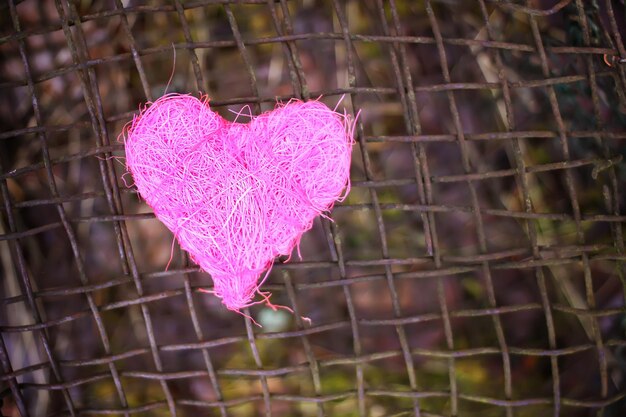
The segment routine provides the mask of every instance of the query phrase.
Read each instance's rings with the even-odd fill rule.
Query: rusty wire
[[[348,401],[354,408],[340,415],[375,415],[372,406],[383,398],[385,412],[412,415],[463,415],[468,406],[482,406],[486,415],[523,415],[533,409],[547,415],[594,415],[625,406],[623,329],[606,332],[600,320],[624,320],[624,297],[623,178],[620,173],[626,130],[624,124],[603,125],[601,80],[611,79],[623,113],[626,55],[613,0],[600,1],[597,14],[604,16],[600,40],[592,39],[590,3],[580,0],[535,2],[475,1],[484,30],[481,37],[455,37],[445,33],[443,24],[454,17],[442,14],[438,2],[417,2],[430,36],[408,34],[401,17],[406,1],[378,0],[368,3],[378,33],[353,33],[348,14],[353,1],[309,2],[327,10],[335,25],[332,32],[297,32],[292,15],[301,3],[284,0],[219,0],[178,1],[151,6],[111,0],[102,11],[83,11],[72,1],[54,0],[59,20],[44,26],[25,29],[19,9],[25,2],[10,0],[0,13],[10,15],[0,46],[19,58],[23,66],[20,78],[2,77],[0,88],[3,92],[27,91],[32,123],[14,124],[0,132],[1,150],[8,153],[8,143],[38,139],[41,154],[22,167],[0,157],[2,242],[11,255],[1,260],[20,281],[17,291],[3,290],[0,330],[1,396],[24,416],[33,414],[32,392],[48,392],[53,399],[47,413],[67,415],[113,414],[126,416],[158,411],[176,415],[208,410],[218,416],[237,415],[242,406],[253,403],[255,412],[271,415],[332,415],[331,405]],[[241,57],[251,95],[216,97],[211,104],[217,108],[249,103],[257,114],[265,104],[290,98],[346,97],[354,113],[367,106],[369,96],[388,97],[402,109],[402,133],[372,134],[366,112],[357,123],[360,177],[352,179],[354,190],[363,190],[364,200],[338,204],[330,218],[316,224],[328,255],[327,260],[305,259],[276,264],[268,289],[280,294],[295,312],[291,329],[264,333],[240,316],[228,316],[218,322],[239,322],[233,333],[208,332],[203,322],[222,307],[203,304],[194,290],[209,283],[182,254],[179,267],[152,271],[140,264],[129,225],[154,219],[153,214],[129,210],[128,199],[135,196],[120,180],[123,170],[114,164],[124,148],[115,141],[117,127],[132,116],[139,102],[156,99],[146,57],[187,52],[196,91],[207,91],[208,82],[199,57],[201,51],[235,48]],[[345,85],[310,92],[299,52],[303,41],[317,46],[330,41],[345,52]],[[81,224],[111,226],[122,272],[94,280],[76,233]],[[56,243],[70,251],[73,268],[64,284],[49,285],[32,273],[30,241],[61,230],[65,237]],[[49,123],[43,115],[53,103],[42,105],[39,84],[67,75],[76,77],[83,98],[80,118]],[[292,91],[273,95],[262,93],[251,47],[281,44]],[[122,64],[130,62],[140,96],[125,112],[105,113],[98,71],[124,71]],[[503,116],[498,131],[470,131],[461,112],[460,94],[477,95],[487,92],[498,102]],[[145,46],[128,21],[132,16],[150,19],[160,13],[175,13],[183,39],[172,46]],[[468,391],[460,385],[460,361],[493,357],[501,375],[501,391],[497,396]],[[27,38],[62,32],[71,63],[43,73],[33,71]],[[342,219],[367,211],[377,234],[377,256],[366,259],[349,257]],[[129,50],[91,59],[83,25],[118,18]],[[421,252],[402,257],[393,256],[386,215],[389,211],[412,214],[422,234]],[[410,152],[414,169],[411,178],[380,178],[370,155],[373,145],[401,144]],[[452,47],[487,53],[498,79],[477,81],[453,75],[447,50]],[[572,129],[560,105],[558,89],[578,83],[586,85],[593,129]],[[372,44],[382,49],[395,86],[359,83],[362,62],[355,45]],[[111,342],[112,326],[108,313],[134,309],[145,335],[143,345],[121,349]],[[517,90],[542,91],[552,126],[528,128],[516,118]],[[175,319],[190,323],[190,338],[165,342],[159,339],[158,309],[166,301],[180,300],[188,311]],[[60,190],[58,166],[91,159],[101,189]],[[582,37],[580,45],[546,43],[544,20],[566,11],[574,11]],[[541,346],[516,346],[510,342],[508,315],[538,314],[543,324]],[[561,211],[539,210],[530,177],[551,174],[560,179],[567,203]],[[227,39],[195,39],[190,17],[208,7],[219,7],[232,36]],[[450,252],[441,231],[444,215],[466,215],[470,226],[474,252]],[[331,295],[343,306],[341,318],[308,326],[301,318],[313,291]],[[496,285],[505,273],[531,282],[539,297],[512,305],[499,302]],[[479,277],[483,290],[479,306],[450,305],[446,283],[468,276]],[[382,282],[391,304],[385,313],[361,316],[355,286]],[[518,362],[548,360],[541,376],[550,388],[532,396],[519,396]],[[519,209],[488,206],[482,186],[491,180],[516,182],[520,199]],[[424,94],[439,94],[447,104],[448,132],[432,133],[422,126]],[[477,318],[487,318],[494,334],[492,346],[459,346],[454,334]],[[416,290],[432,282],[437,311],[407,313],[401,298],[407,281]],[[572,355],[593,358],[581,383],[596,386],[593,396],[562,388],[569,384],[563,364]],[[411,71],[413,47],[430,46],[441,79],[424,83]],[[494,11],[514,16],[529,29],[531,44],[508,38],[489,20]],[[269,13],[276,35],[251,37],[240,29],[238,18],[260,10]],[[545,221],[571,224],[574,244],[556,247],[538,242]],[[485,221],[515,221],[520,231],[508,247],[490,248],[492,239]],[[521,54],[535,61],[539,72],[533,79],[508,77],[507,54]],[[13,335],[31,335],[42,360],[24,367],[17,363]],[[553,271],[576,271],[583,293],[578,303],[554,295],[562,279]],[[274,340],[297,352],[298,359],[284,365],[269,365],[260,345]],[[385,369],[386,360],[399,360],[402,375],[394,385],[377,386],[367,379],[371,369]],[[447,173],[437,169],[431,146],[456,146],[458,169]],[[56,153],[52,139],[75,130],[88,131],[81,149]],[[56,219],[34,227],[24,227],[19,212],[40,207],[54,208]],[[47,187],[31,198],[16,198],[14,183],[39,174]],[[597,302],[599,268],[608,268],[618,296],[609,303]],[[485,144],[510,151],[510,167],[496,167],[473,148]],[[416,346],[416,326],[429,323],[441,329],[441,346]],[[587,210],[579,175],[592,176],[604,210]],[[559,342],[565,323],[587,323],[586,340],[566,345]],[[226,363],[215,351],[220,348],[235,351],[250,347],[250,366]],[[69,343],[78,355],[68,357],[58,338],[58,328],[73,323],[83,326]],[[542,163],[528,163],[525,140],[543,141],[550,157]],[[391,329],[396,338],[392,348],[370,347],[364,334]],[[445,364],[445,380],[432,387],[419,370],[438,360]],[[461,186],[466,192],[460,205],[438,200],[437,186]],[[344,370],[351,387],[334,391],[325,386],[325,373],[338,368]],[[69,204],[99,200],[107,210],[85,216],[70,214]],[[349,340],[350,352],[327,353],[315,345],[340,335]],[[128,386],[130,381],[156,382],[160,394],[138,399]],[[200,369],[171,369],[168,357],[199,354]],[[80,397],[87,386],[106,386],[112,399],[108,405]],[[295,376],[310,386],[295,393],[275,388],[271,381]],[[205,380],[213,397],[200,399],[181,388],[190,380]],[[257,389],[233,395],[223,391],[224,379],[258,383]],[[410,202],[384,197],[384,187],[412,187],[414,198]],[[56,316],[47,303],[70,296],[83,298]],[[575,74],[553,75],[554,57],[577,64]],[[592,152],[581,157],[571,149],[573,139],[598,143]],[[18,325],[8,314],[10,306],[22,305],[29,317]],[[596,224],[605,232],[589,240],[586,233]],[[151,291],[153,281],[169,280],[170,286]],[[38,383],[34,373],[44,370],[46,379]],[[102,296],[103,292],[118,290],[118,298]],[[323,279],[300,279],[312,272]],[[313,406],[305,414],[303,404]]]

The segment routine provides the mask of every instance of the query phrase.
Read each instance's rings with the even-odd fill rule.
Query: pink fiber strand
[[[237,311],[252,304],[260,285],[259,281],[278,255],[290,255],[304,233],[311,228],[314,219],[347,195],[354,123],[350,116],[333,111],[318,101],[305,102],[294,100],[277,106],[275,110],[253,117],[247,124],[231,123],[211,110],[206,96],[201,100],[190,95],[167,94],[143,109],[122,134],[125,142],[126,162],[140,194],[153,209],[158,219],[168,227],[196,263],[213,277],[215,295],[221,298],[227,308]],[[265,301],[269,302],[266,293],[261,293]]]

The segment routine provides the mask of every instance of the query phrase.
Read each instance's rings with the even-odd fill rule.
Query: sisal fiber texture
[[[122,134],[125,145],[127,167],[141,196],[152,208],[157,218],[171,230],[181,246],[202,269],[210,274],[214,283],[214,292],[228,309],[238,311],[255,303],[254,299],[257,293],[269,304],[268,293],[261,292],[259,288],[277,256],[290,255],[317,216],[328,210],[349,192],[349,171],[353,141],[353,118],[330,109],[319,101],[292,101],[279,105],[272,111],[250,118],[248,123],[229,122],[211,110],[206,96],[199,99],[190,95],[168,94],[149,104],[127,125]]]

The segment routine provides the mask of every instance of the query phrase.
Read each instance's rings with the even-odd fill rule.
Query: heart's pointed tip
[[[244,270],[234,273],[213,273],[212,276],[214,284],[214,293],[230,311],[239,311],[247,307],[257,304],[253,299],[260,286],[259,279],[261,275],[262,271],[254,270]]]

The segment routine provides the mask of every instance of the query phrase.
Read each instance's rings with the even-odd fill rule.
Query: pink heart
[[[304,232],[311,228],[314,218],[331,207],[348,190],[353,125],[350,118],[333,111],[318,101],[293,101],[254,118],[246,124],[228,122],[210,109],[206,98],[202,101],[192,96],[171,94],[162,97],[141,112],[124,133],[127,165],[140,194],[153,209],[158,219],[174,233],[183,249],[187,250],[195,262],[213,277],[215,293],[230,310],[237,310],[250,305],[258,289],[260,275],[270,267],[277,256],[291,254]]]

